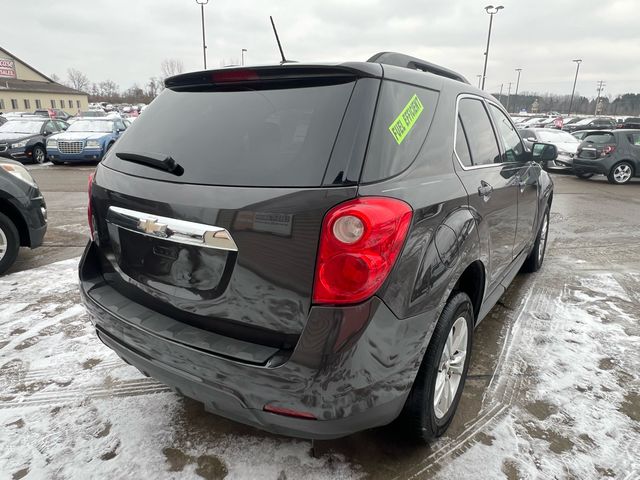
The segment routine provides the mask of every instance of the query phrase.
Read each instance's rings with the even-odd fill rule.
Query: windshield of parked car
[[[113,122],[107,121],[83,120],[76,120],[67,130],[67,132],[112,132],[114,129]]]
[[[560,131],[539,131],[538,134],[540,140],[544,142],[555,143],[579,143],[578,139],[577,139],[572,135],[566,132]]]
[[[33,134],[40,133],[42,127],[43,121],[9,121],[0,127],[0,132],[16,133],[20,133]]]

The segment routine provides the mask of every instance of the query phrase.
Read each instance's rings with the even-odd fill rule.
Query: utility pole
[[[508,85],[507,101],[506,105],[506,109],[508,113],[509,111],[510,95],[512,82],[509,82]]]
[[[504,83],[502,83],[500,87],[499,100],[501,104],[502,102],[502,98]]]
[[[577,64],[576,70],[571,97],[568,114],[570,117],[573,104],[573,102],[575,91],[580,65],[582,61],[582,59],[573,59],[575,60],[571,60]]]
[[[486,75],[488,60],[490,43],[492,26],[493,16],[505,7],[501,5],[494,7],[493,5],[489,5],[485,7],[486,13],[490,15],[490,19],[489,26],[486,49],[484,54],[485,58],[484,61],[484,65],[482,77],[481,87],[484,91]]]
[[[205,25],[205,20],[204,7],[210,0],[196,0],[196,3],[200,5],[201,9],[202,36],[203,60],[205,71],[207,68],[206,42]]]
[[[601,97],[601,93],[606,85],[607,84],[603,81],[601,79],[598,83],[597,91],[598,93],[595,105],[595,108],[594,115],[598,115],[598,105]]]
[[[515,101],[518,102],[518,97],[519,85],[522,68],[517,68],[514,70],[518,72],[518,73],[515,92],[514,97],[515,95]]]

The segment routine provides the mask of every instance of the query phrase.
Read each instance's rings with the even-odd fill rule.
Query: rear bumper
[[[201,330],[199,335],[187,332],[188,326],[125,298],[107,284],[99,271],[98,248],[90,241],[80,264],[81,295],[100,339],[124,360],[183,394],[204,403],[207,410],[233,420],[275,433],[304,438],[323,439],[337,438],[393,421],[400,413],[411,388],[430,335],[432,322],[421,316],[399,321],[379,299],[374,298],[358,306],[339,308],[312,308],[308,321],[293,352],[275,351],[264,357],[266,347],[256,346]],[[289,417],[263,411],[266,404],[315,415],[316,420]]]
[[[593,160],[587,160],[583,159],[575,158],[573,164],[573,169],[576,174],[582,173],[586,173],[601,174],[606,175],[608,172],[608,168],[600,161],[595,159]]]

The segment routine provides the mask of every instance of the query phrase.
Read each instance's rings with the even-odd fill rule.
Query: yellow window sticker
[[[389,127],[389,130],[398,144],[401,144],[404,139],[411,130],[420,116],[424,108],[418,97],[414,94],[402,111]]]

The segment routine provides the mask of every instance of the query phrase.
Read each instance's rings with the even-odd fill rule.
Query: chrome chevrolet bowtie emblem
[[[159,223],[154,219],[141,219],[138,224],[138,228],[142,231],[148,234],[156,235],[161,236],[166,236],[167,225]]]

